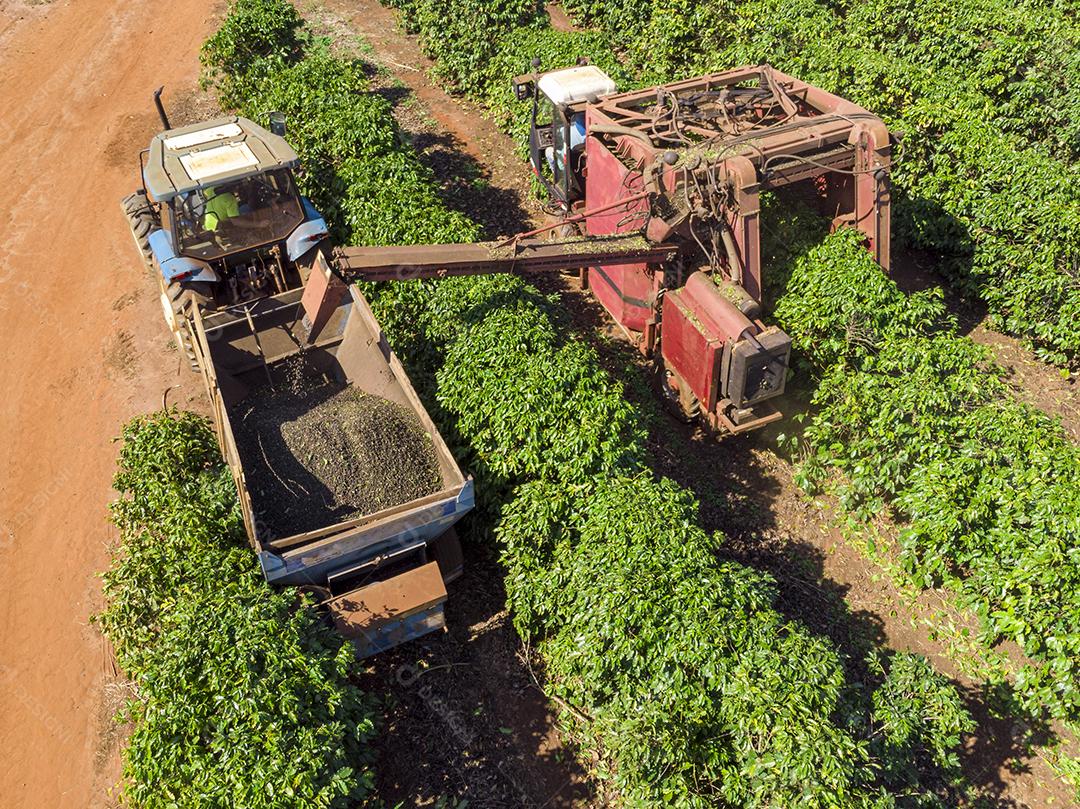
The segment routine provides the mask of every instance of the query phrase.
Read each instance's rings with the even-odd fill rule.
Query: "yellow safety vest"
[[[215,232],[222,221],[239,215],[239,205],[234,194],[227,192],[225,193],[217,193],[207,199],[204,216],[204,228],[208,231]]]

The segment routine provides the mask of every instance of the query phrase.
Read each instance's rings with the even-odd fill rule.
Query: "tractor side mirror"
[[[269,121],[270,131],[275,135],[281,137],[285,137],[286,133],[286,117],[285,113],[278,111],[271,111],[269,114]]]
[[[532,75],[515,77],[513,81],[513,89],[516,100],[523,101],[533,97],[535,93],[535,81]]]

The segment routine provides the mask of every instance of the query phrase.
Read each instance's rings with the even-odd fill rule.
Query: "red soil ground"
[[[157,85],[190,86],[196,77],[198,49],[210,26],[208,4],[185,0],[172,2],[80,0],[30,3],[0,3],[0,183],[0,344],[5,348],[0,393],[0,723],[4,753],[0,767],[0,804],[6,807],[78,807],[111,805],[109,791],[119,775],[110,708],[120,702],[112,688],[112,656],[88,618],[100,604],[99,571],[105,568],[114,534],[106,519],[119,429],[132,415],[159,407],[167,385],[183,384],[169,395],[174,404],[198,393],[194,375],[177,376],[178,359],[162,320],[155,287],[138,260],[118,201],[137,186],[137,156],[157,127],[150,96]]]

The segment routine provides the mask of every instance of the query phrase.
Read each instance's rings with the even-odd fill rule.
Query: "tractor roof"
[[[155,136],[151,143],[144,176],[148,192],[158,202],[168,201],[179,194],[206,188],[260,174],[273,169],[297,167],[299,161],[297,155],[282,137],[275,135],[247,119],[238,117],[226,117],[166,131]]]

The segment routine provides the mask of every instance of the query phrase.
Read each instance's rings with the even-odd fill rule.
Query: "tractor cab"
[[[573,67],[546,73],[521,76],[514,79],[515,96],[520,100],[533,98],[532,115],[529,141],[530,161],[534,172],[545,187],[551,200],[565,210],[584,197],[583,171],[586,128],[584,105],[616,92],[616,84],[603,71],[592,65],[582,64]]]
[[[164,284],[198,289],[205,305],[231,305],[282,292],[302,284],[295,264],[327,236],[326,222],[299,193],[294,175],[300,160],[285,140],[283,120],[278,122],[278,132],[272,132],[242,117],[228,117],[181,128],[169,128],[155,136],[142,158],[143,195],[156,220],[147,239],[153,263],[159,266]]]
[[[289,169],[276,169],[266,173],[176,195],[167,205],[166,218],[178,253],[183,256],[209,261],[283,240],[304,220],[303,205]]]
[[[173,129],[162,104],[160,87],[153,96],[163,129],[139,155],[142,187],[122,200],[121,208],[146,264],[158,278],[164,316],[181,349],[195,368],[199,366],[193,347],[193,315],[197,309],[212,310],[242,307],[245,311],[256,302],[302,287],[329,233],[325,221],[309,201],[300,195],[293,172],[300,166],[298,156],[285,140],[285,121],[282,113],[270,113],[270,131],[247,119],[231,116]]]

